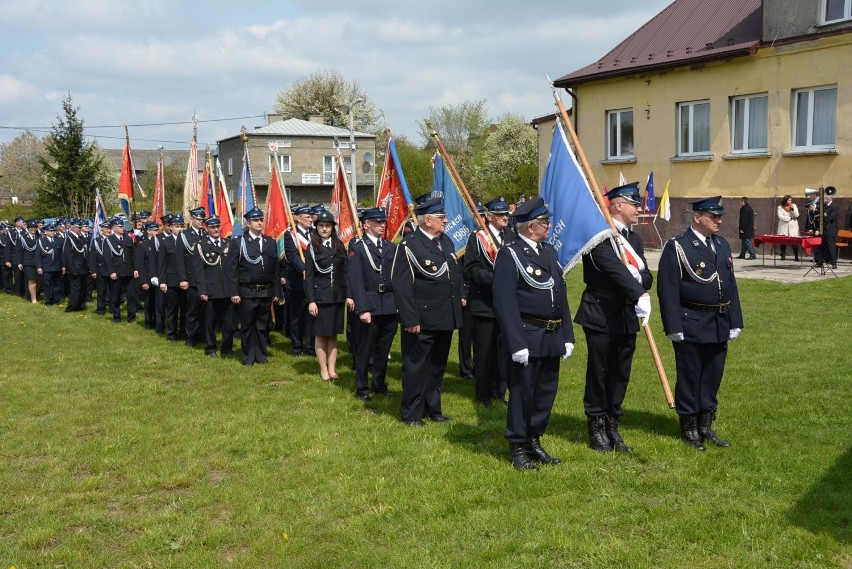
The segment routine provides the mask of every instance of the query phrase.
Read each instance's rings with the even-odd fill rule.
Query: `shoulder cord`
[[[75,243],[75,238],[70,236],[66,241],[71,244],[74,251],[81,254],[85,253],[86,247],[85,241],[79,249]],[[102,250],[98,252],[102,254]],[[95,239],[95,244],[97,241]]]
[[[44,254],[49,255],[53,257],[54,252],[56,250],[52,248],[48,250],[44,248],[44,246],[40,239],[38,242],[39,247]]]
[[[188,242],[186,239],[184,232],[181,232],[180,236],[184,246],[187,252],[188,253],[192,254],[193,250],[193,248]]]
[[[103,239],[99,239],[97,238],[93,240],[93,244],[98,254],[102,256],[103,254],[103,250],[102,243],[100,247],[99,248],[98,243],[99,241],[103,242]],[[77,252],[81,252],[83,251],[79,251]]]
[[[241,237],[241,245],[240,249],[242,257],[251,264],[256,265],[259,263],[263,268],[264,264],[262,252],[257,257],[253,259],[248,255],[245,237]]]
[[[206,257],[203,253],[201,245],[201,241],[197,244],[198,252],[199,256],[206,265],[211,267],[223,264],[222,263],[222,255],[218,255],[216,261],[212,263],[208,261]]]
[[[124,255],[124,249],[119,253],[113,248],[112,244],[109,239],[110,238],[106,238],[105,241],[111,251],[113,255],[123,257]]]
[[[710,284],[715,280],[719,289],[720,299],[722,295],[721,284],[721,280],[719,277],[718,271],[714,272],[710,277],[705,278],[696,274],[690,265],[683,249],[677,241],[673,241],[680,263],[690,277],[697,282],[703,284]]]
[[[27,239],[23,237],[21,237],[20,242],[22,247],[29,252],[31,252],[35,251],[36,247],[38,244],[38,238],[36,238],[36,242],[31,247],[27,245]]]
[[[538,282],[530,276],[523,267],[521,262],[516,253],[510,246],[506,248],[514,260],[518,273],[530,287],[541,290],[552,290],[554,283],[553,277],[551,275],[546,282]]]
[[[428,272],[424,267],[420,265],[413,252],[406,246],[405,250],[410,266],[412,262],[413,265],[424,277],[436,279],[444,275],[448,270],[448,263],[445,261],[438,271],[434,272]]]
[[[485,248],[485,246],[482,240],[478,234],[477,238],[479,249],[481,253],[481,257],[485,258],[489,265],[493,268],[494,262],[491,258],[490,254],[488,252]],[[496,258],[496,252],[495,254],[495,260]],[[481,232],[476,232],[479,234]]]
[[[373,259],[370,251],[368,247],[365,238],[362,243],[365,253],[365,255],[371,267],[374,272],[381,273],[381,266],[377,267]]]

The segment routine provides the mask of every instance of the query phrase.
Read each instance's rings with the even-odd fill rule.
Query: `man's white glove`
[[[574,349],[574,344],[569,342],[565,343],[565,349],[566,349],[565,353],[562,357],[563,361],[569,358],[573,353]]]
[[[642,284],[642,279],[641,275],[639,271],[635,266],[631,264],[626,265],[632,276],[636,279],[638,283]]]
[[[156,288],[157,287],[159,286],[159,282],[158,277],[153,277],[150,279],[152,286],[153,284]]]
[[[680,342],[684,340],[684,336],[682,332],[678,333],[668,334],[667,336],[671,341],[676,342]]]
[[[529,350],[525,348],[516,352],[512,354],[512,360],[517,363],[527,366],[529,362]]]
[[[738,328],[731,328],[729,332],[729,340],[733,340],[737,338],[740,334],[742,329]]]
[[[645,319],[640,323],[644,326],[647,325],[651,312],[651,301],[650,296],[646,293],[639,298],[634,308],[636,315],[640,320]]]

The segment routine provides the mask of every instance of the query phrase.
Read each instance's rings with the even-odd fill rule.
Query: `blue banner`
[[[433,175],[433,197],[443,197],[444,209],[448,220],[445,230],[446,235],[453,241],[456,255],[461,255],[464,251],[470,234],[476,230],[476,223],[473,217],[444,163],[440,155],[436,154]]]

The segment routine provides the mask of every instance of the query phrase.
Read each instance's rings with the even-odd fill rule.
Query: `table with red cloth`
[[[818,236],[796,236],[774,235],[766,234],[757,236],[753,239],[753,243],[756,248],[762,245],[774,245],[797,246],[802,248],[806,254],[811,254],[812,250],[820,246],[822,242],[822,238]],[[765,247],[762,251],[764,265],[765,263]],[[773,256],[773,263],[776,261]]]

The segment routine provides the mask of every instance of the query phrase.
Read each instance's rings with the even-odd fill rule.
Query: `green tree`
[[[167,156],[164,161],[163,174],[165,190],[165,204],[167,212],[180,212],[183,208],[183,191],[186,166],[186,160]],[[156,172],[157,168],[156,162],[147,160],[143,173],[137,179],[149,198],[143,200],[137,195],[137,210],[146,209],[150,211],[155,193]]]
[[[282,115],[284,119],[295,118],[307,120],[312,116],[323,116],[333,126],[349,129],[349,106],[352,105],[354,130],[373,133],[379,129],[379,117],[374,104],[363,90],[358,81],[349,81],[336,69],[322,71],[300,78],[277,94],[273,109],[275,113]],[[361,100],[357,105],[352,103]]]
[[[109,169],[105,164],[103,157],[93,142],[85,142],[83,120],[78,117],[79,107],[74,107],[70,93],[63,98],[62,107],[63,115],[57,115],[57,123],[52,127],[51,134],[45,144],[46,155],[39,158],[45,182],[38,193],[36,212],[42,216],[88,216],[94,211],[94,204],[97,187],[103,192],[115,183]]]
[[[484,142],[482,148],[482,164],[479,169],[482,199],[488,200],[501,196],[513,201],[521,194],[529,195],[536,194],[538,180],[537,165],[537,140],[536,131],[519,115],[505,114]]]
[[[432,160],[433,151],[425,148],[421,148],[413,144],[404,137],[394,137],[396,149],[406,180],[412,198],[432,191]]]
[[[14,196],[21,201],[30,203],[34,202],[43,183],[42,171],[39,159],[45,155],[45,140],[35,135],[29,131],[25,131],[9,142],[0,144],[0,198],[9,199]]]

